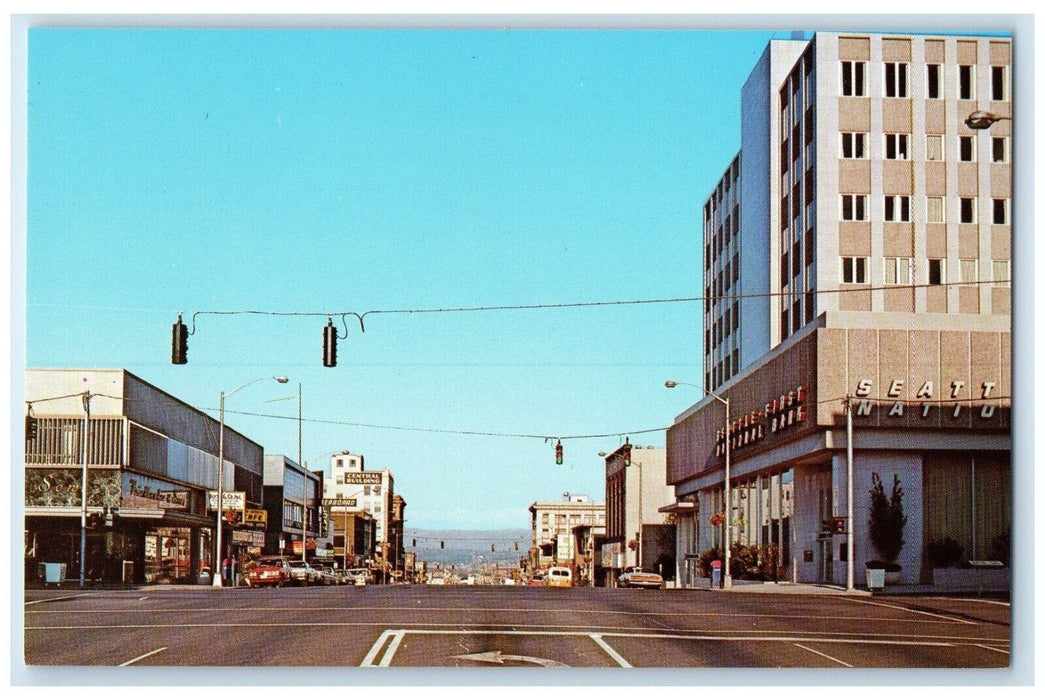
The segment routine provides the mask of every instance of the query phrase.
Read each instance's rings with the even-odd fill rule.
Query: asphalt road
[[[217,589],[189,586],[183,588],[110,591],[27,591],[24,618],[24,656],[27,666],[98,666],[381,667],[791,668],[814,669],[879,668],[1008,668],[1010,660],[1009,604],[1003,602],[936,597],[877,597],[833,595],[776,595],[698,590],[653,591],[587,588],[384,586],[289,589]]]

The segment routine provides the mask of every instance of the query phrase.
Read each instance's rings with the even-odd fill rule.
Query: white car
[[[622,574],[618,578],[618,583],[621,588],[633,588],[664,589],[664,580],[659,574],[645,571],[640,567],[635,566],[629,568]]]

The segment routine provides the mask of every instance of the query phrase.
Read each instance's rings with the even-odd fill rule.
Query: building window
[[[905,160],[909,159],[909,147],[908,149],[909,138],[909,134],[885,134],[885,158],[892,160]]]
[[[1009,162],[1009,145],[1007,137],[992,137],[992,162],[997,163],[1005,163]]]
[[[907,195],[887,195],[884,199],[884,217],[886,221],[895,222],[910,222],[910,197]]]
[[[867,284],[867,258],[863,257],[842,257],[842,282],[848,284]]]
[[[865,78],[866,66],[865,62],[857,61],[841,61],[841,71],[842,95],[846,96],[861,97],[866,95],[866,80]]]
[[[968,223],[966,224],[976,223],[976,199],[963,197],[964,198],[960,198],[960,223]]]
[[[867,195],[843,194],[841,198],[842,220],[847,221],[867,221]]]
[[[909,285],[911,281],[912,258],[898,257],[896,258],[885,258],[884,279],[886,285]]]
[[[885,97],[904,98],[909,97],[908,86],[908,64],[888,62],[884,64],[885,72]]]
[[[971,65],[958,65],[959,99],[964,100],[971,100],[975,99],[975,92],[974,88],[975,76],[975,66]]]
[[[967,284],[974,284],[978,282],[978,259],[959,259],[959,282]]]
[[[959,160],[963,162],[975,162],[975,149],[974,138],[971,136],[959,136]]]
[[[943,136],[938,134],[930,134],[926,136],[926,159],[929,161],[940,161],[944,160],[943,140]]]
[[[945,221],[944,212],[944,197],[931,196],[926,198],[926,217],[927,223],[942,223]]]
[[[1007,70],[1005,66],[991,66],[991,97],[992,101],[1004,101],[1008,100],[1008,91]]]
[[[992,224],[1004,225],[1009,223],[1008,210],[1008,199],[992,199]]]
[[[944,260],[940,259],[928,259],[927,271],[928,274],[927,281],[929,285],[941,285],[945,283],[945,273]]]
[[[1010,260],[992,260],[993,277],[993,281],[996,285],[1003,286],[1010,286]]]
[[[842,157],[846,159],[864,159],[868,157],[866,146],[866,140],[867,134],[860,132],[844,132],[840,134],[841,138],[841,143]]]
[[[941,77],[941,64],[927,64],[927,99],[940,99],[943,97]]]

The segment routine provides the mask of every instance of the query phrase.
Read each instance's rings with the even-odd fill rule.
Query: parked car
[[[345,574],[349,582],[357,586],[364,586],[369,583],[373,583],[373,577],[368,569],[357,568],[357,569],[348,569]]]
[[[322,584],[321,577],[318,571],[306,562],[299,560],[290,560],[289,564],[291,571],[291,579],[295,585],[307,586],[315,584]]]
[[[633,588],[664,589],[664,581],[661,575],[651,572],[644,571],[640,566],[630,567],[622,574],[618,578],[618,583],[621,588]]]
[[[527,586],[544,586],[544,572],[535,572],[531,576],[527,582]]]
[[[291,569],[286,558],[278,556],[267,556],[259,559],[253,567],[249,569],[246,575],[247,587],[253,587],[265,586],[282,587],[291,584]]]
[[[544,585],[551,587],[572,587],[572,571],[566,567],[553,566],[548,569],[544,579]]]
[[[318,572],[320,576],[320,581],[322,585],[339,585],[344,582],[341,576],[330,566],[323,566],[318,568]]]

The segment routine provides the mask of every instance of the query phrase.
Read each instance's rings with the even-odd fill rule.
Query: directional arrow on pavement
[[[545,667],[566,667],[567,665],[553,660],[530,656],[506,654],[502,654],[500,650],[494,651],[455,656],[454,658],[501,665],[508,661],[527,663]]]

